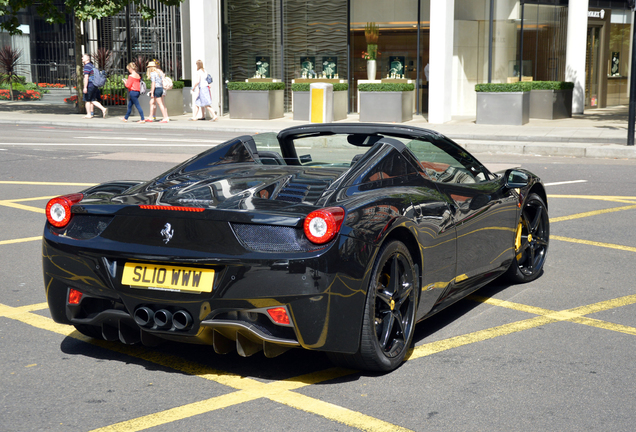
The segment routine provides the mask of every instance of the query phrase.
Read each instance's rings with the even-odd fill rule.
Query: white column
[[[589,0],[569,0],[568,7],[568,18],[566,60],[565,80],[574,83],[572,110],[572,114],[581,114],[584,112],[585,100],[585,78],[586,56],[587,26],[587,19]]]
[[[444,123],[451,120],[452,65],[453,51],[454,21],[454,0],[436,0],[430,2],[430,26],[429,61],[429,107],[428,122],[433,123]]]
[[[212,92],[213,108],[220,114],[222,90],[221,71],[221,48],[220,44],[221,28],[220,0],[189,0],[190,22],[190,55],[192,76],[196,73],[196,60],[202,60],[206,70],[213,78],[213,82],[210,88]]]

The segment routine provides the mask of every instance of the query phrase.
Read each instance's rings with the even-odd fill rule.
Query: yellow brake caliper
[[[521,253],[519,253],[519,252],[521,248],[521,242],[522,230],[523,226],[521,221],[520,221],[517,228],[515,240],[515,249],[518,254],[517,254],[516,258],[518,261],[521,257]]]

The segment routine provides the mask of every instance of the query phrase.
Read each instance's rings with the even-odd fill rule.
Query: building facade
[[[291,111],[291,81],[308,76],[328,76],[349,83],[348,104],[350,113],[358,110],[357,84],[367,78],[365,26],[373,22],[379,27],[376,79],[399,79],[415,84],[416,111],[433,123],[443,123],[455,116],[474,117],[476,112],[475,84],[538,80],[570,81],[575,82],[573,112],[628,103],[633,14],[629,1],[592,0],[206,0],[184,0],[180,7],[170,8],[157,4],[158,17],[149,23],[133,19],[132,30],[124,15],[87,23],[85,52],[95,53],[101,47],[115,51],[117,66],[135,55],[163,56],[170,72],[180,78],[192,78],[195,60],[201,59],[214,79],[212,90],[220,112],[228,112],[226,83],[256,77],[280,80],[286,84],[285,109]],[[65,46],[63,52],[73,50]]]

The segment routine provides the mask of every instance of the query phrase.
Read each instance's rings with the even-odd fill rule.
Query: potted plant
[[[517,83],[501,84],[496,83],[482,84],[478,84],[474,87],[477,94],[477,109],[476,124],[482,124],[513,125],[522,125],[528,123],[530,110],[530,98],[531,82],[515,82]]]
[[[229,104],[230,118],[249,119],[270,119],[279,118],[284,116],[284,94],[285,84],[278,82],[229,82],[227,85],[229,96]]]
[[[367,83],[358,85],[360,97],[360,122],[403,122],[412,120],[413,116],[413,101],[414,85],[405,83],[384,84],[376,83]]]
[[[530,118],[547,119],[553,119],[568,118],[572,117],[572,96],[574,85],[572,82],[549,81],[534,81],[530,83],[532,89],[530,93]]]
[[[309,121],[310,87],[310,83],[292,83],[293,101],[293,120]],[[335,83],[333,86],[333,107],[334,121],[343,120],[347,118],[347,105],[348,83]]]
[[[0,84],[9,84],[9,95],[11,100],[14,100],[13,89],[13,85],[21,82],[21,77],[17,75],[18,69],[18,62],[21,56],[21,50],[17,49],[13,49],[10,45],[6,45],[0,49]]]
[[[367,80],[375,80],[377,69],[377,62],[376,60],[378,55],[377,46],[379,35],[379,26],[374,22],[367,22],[365,29],[365,37],[367,45],[367,50],[362,52],[362,58],[367,60]]]

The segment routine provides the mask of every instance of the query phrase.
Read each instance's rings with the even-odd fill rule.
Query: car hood
[[[258,209],[281,209],[296,205],[323,205],[328,196],[333,192],[336,181],[348,170],[344,168],[274,166],[267,166],[251,163],[244,163],[206,169],[190,172],[168,172],[148,182],[139,184],[121,193],[106,196],[97,188],[86,195],[81,204],[150,205],[159,205],[243,210]]]

